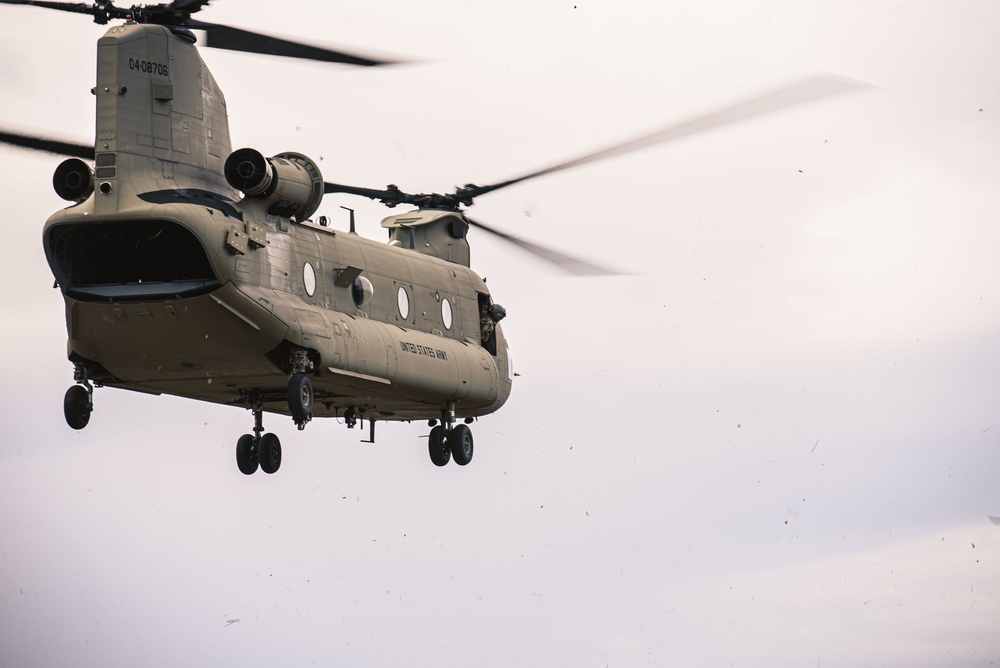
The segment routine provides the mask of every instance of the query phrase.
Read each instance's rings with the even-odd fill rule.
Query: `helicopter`
[[[369,188],[325,182],[316,161],[297,151],[266,156],[254,148],[232,149],[225,96],[199,53],[195,30],[204,32],[203,46],[367,67],[386,66],[392,62],[297,43],[193,18],[209,0],[174,0],[169,3],[120,8],[107,1],[94,4],[0,0],[91,15],[97,24],[112,24],[97,43],[96,122],[94,144],[78,144],[3,131],[0,142],[68,157],[54,169],[53,190],[70,204],[50,216],[43,227],[43,249],[65,303],[68,350],[74,381],[64,395],[63,414],[71,429],[84,429],[92,418],[95,388],[110,387],[156,395],[165,394],[248,409],[253,414],[253,429],[236,440],[236,463],[242,474],[275,473],[283,460],[280,439],[263,428],[263,413],[290,416],[300,431],[315,418],[339,418],[350,429],[367,419],[372,443],[377,421],[428,421],[428,455],[435,466],[470,464],[475,451],[470,423],[501,408],[511,394],[515,374],[501,323],[507,313],[472,267],[468,232],[475,229],[507,241],[573,275],[607,275],[615,272],[473,220],[465,211],[478,197],[524,181],[857,88],[857,82],[828,76],[810,78],[700,117],[518,177],[487,185],[468,184],[446,193],[407,193],[396,186]],[[326,216],[315,216],[326,194],[364,196],[392,208],[405,204],[416,208],[383,218],[387,242],[359,236],[352,211],[348,232],[332,228]]]

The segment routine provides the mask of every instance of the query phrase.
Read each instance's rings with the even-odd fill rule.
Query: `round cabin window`
[[[374,291],[372,283],[365,277],[360,276],[355,279],[352,288],[352,296],[356,307],[360,308],[370,301]]]
[[[451,329],[453,322],[453,317],[451,304],[447,298],[443,298],[441,304],[441,311],[444,327],[449,330]]]
[[[409,297],[404,287],[400,286],[397,295],[397,301],[399,314],[404,321],[408,318],[410,305],[409,304]]]
[[[316,288],[316,274],[312,265],[308,262],[305,262],[303,269],[303,283],[304,289],[308,296],[312,297],[314,295]]]

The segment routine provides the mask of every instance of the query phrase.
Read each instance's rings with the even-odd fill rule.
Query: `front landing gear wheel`
[[[237,464],[240,471],[247,475],[253,474],[258,469],[258,455],[257,448],[254,442],[254,436],[247,434],[243,434],[238,440],[236,451]]]
[[[305,424],[311,420],[314,398],[312,385],[309,377],[303,374],[293,374],[289,381],[287,392],[288,406],[294,421],[300,429],[304,428]]]
[[[451,453],[445,437],[445,428],[439,425],[432,428],[429,437],[429,452],[431,460],[436,466],[441,467],[446,466],[451,459]]]
[[[87,426],[93,409],[92,401],[90,394],[86,388],[80,385],[74,385],[67,390],[64,397],[64,415],[68,425],[73,429],[80,430]]]
[[[451,450],[455,463],[464,466],[471,462],[473,455],[473,439],[471,429],[466,425],[462,424],[453,428],[448,440],[451,446]]]
[[[260,443],[259,452],[260,467],[262,471],[268,474],[272,474],[276,472],[280,466],[282,454],[280,440],[274,433],[267,433],[262,436]]]

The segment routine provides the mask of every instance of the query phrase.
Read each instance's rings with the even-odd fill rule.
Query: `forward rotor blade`
[[[198,11],[208,5],[211,0],[174,0],[166,7],[173,11],[179,11],[189,15]]]
[[[506,233],[469,218],[465,216],[470,225],[494,235],[547,262],[566,272],[579,276],[605,276],[620,275],[619,273],[580,259],[572,257],[561,252],[526,240],[514,237]]]
[[[74,157],[86,160],[94,160],[95,154],[94,146],[61,141],[45,138],[0,131],[0,143],[3,143],[26,149],[46,152],[58,155]]]
[[[324,194],[342,193],[361,196],[376,200],[391,207],[401,203],[408,203],[411,196],[396,189],[391,189],[379,190],[325,182],[324,185]]]
[[[668,142],[719,127],[758,117],[783,109],[870,86],[862,82],[833,76],[818,76],[803,80],[708,114],[703,115],[678,124],[674,124],[652,133],[537,171],[500,183],[484,186],[467,186],[464,190],[474,197],[523,181]]]
[[[304,44],[228,26],[204,22],[189,18],[183,25],[188,28],[206,31],[205,45],[215,48],[269,55],[275,55],[326,62],[341,63],[362,66],[376,66],[394,64],[395,61],[381,60]]]

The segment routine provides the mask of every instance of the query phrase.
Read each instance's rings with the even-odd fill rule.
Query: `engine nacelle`
[[[83,202],[93,193],[95,186],[95,178],[93,169],[85,162],[77,158],[71,158],[64,161],[57,166],[53,176],[53,186],[56,194],[64,200],[76,202]]]
[[[244,148],[232,153],[225,162],[224,173],[229,184],[249,197],[261,200],[268,206],[267,213],[293,219],[297,222],[303,222],[317,210],[324,193],[324,181],[316,164],[304,155],[291,152],[281,153],[271,158],[266,158],[256,149]]]

